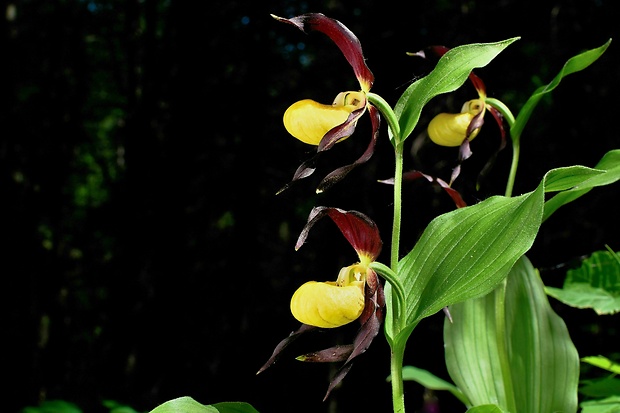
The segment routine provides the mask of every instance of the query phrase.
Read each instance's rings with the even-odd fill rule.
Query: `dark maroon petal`
[[[319,184],[316,191],[318,193],[324,192],[336,183],[343,179],[352,169],[368,161],[374,153],[379,134],[380,118],[378,111],[375,107],[369,105],[369,111],[372,121],[372,131],[371,140],[365,152],[353,163],[336,169],[326,176]]]
[[[354,349],[346,361],[337,372],[331,382],[325,395],[324,400],[328,398],[332,390],[341,383],[350,370],[354,359],[365,352],[379,332],[384,318],[383,307],[380,303],[384,303],[384,294],[381,286],[378,284],[374,294],[371,298],[367,296],[366,307],[372,309],[366,320],[362,325],[354,341]]]
[[[347,360],[350,355],[354,349],[354,347],[351,343],[350,345],[339,345],[326,349],[319,351],[308,353],[301,356],[297,357],[297,360],[305,362],[339,362]]]
[[[326,133],[321,140],[317,148],[317,152],[322,152],[330,149],[340,140],[353,134],[355,130],[358,119],[367,111],[365,106],[352,112],[351,112],[345,122],[333,128]]]
[[[413,170],[415,171],[410,171],[403,174],[403,180],[408,181],[414,180],[420,178],[424,178],[428,181],[435,184],[439,185],[450,196],[454,202],[457,208],[461,208],[467,206],[460,193],[456,190],[452,188],[442,179],[425,174],[419,171]],[[393,185],[394,181],[392,177],[391,179],[385,180],[379,181],[379,182]]]
[[[315,329],[316,327],[304,324],[302,324],[298,330],[291,332],[289,336],[281,341],[276,347],[272,355],[266,363],[260,368],[256,374],[259,374],[264,371],[276,362],[281,352],[292,342],[296,339],[302,334],[308,331]]]
[[[277,191],[276,196],[289,188],[289,187],[297,181],[307,177],[311,175],[315,171],[316,167],[315,167],[317,159],[319,154],[315,154],[312,158],[302,163],[297,169],[291,181],[279,190]]]
[[[353,69],[356,76],[363,90],[367,91],[371,88],[374,81],[374,76],[366,64],[363,54],[361,45],[358,39],[348,28],[338,21],[327,17],[319,13],[308,13],[289,19],[273,16],[277,20],[291,24],[295,26],[304,32],[313,31],[317,31],[325,34],[337,45]]]
[[[364,254],[372,258],[373,260],[377,258],[382,248],[382,243],[378,228],[374,222],[367,216],[357,211],[345,211],[337,208],[323,207],[314,207],[310,214],[308,220],[297,241],[295,249],[299,249],[305,241],[312,226],[320,219],[327,215],[334,221],[342,233],[359,255]]]
[[[481,187],[482,183],[494,165],[498,155],[506,146],[507,141],[506,136],[506,131],[503,124],[503,117],[499,111],[495,108],[487,104],[487,108],[492,115],[498,125],[500,132],[500,144],[496,151],[492,154],[487,162],[479,174],[477,181],[477,188]]]
[[[449,186],[451,186],[459,175],[461,170],[461,164],[473,154],[470,147],[470,142],[468,138],[465,139],[460,146],[459,149],[458,163],[452,172],[450,181]]]

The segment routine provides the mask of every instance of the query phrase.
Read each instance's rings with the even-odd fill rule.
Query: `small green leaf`
[[[212,405],[202,405],[190,397],[185,396],[168,401],[162,404],[151,411],[151,413],[258,413],[251,405],[241,402],[225,402]]]
[[[523,413],[576,412],[579,371],[579,358],[564,322],[551,308],[544,292],[544,286],[538,274],[527,258],[523,257],[517,262],[507,278],[506,288],[499,288],[487,296],[455,305],[450,308],[454,323],[446,321],[444,325],[444,336],[448,371],[458,388],[462,390],[474,406],[493,403],[512,413]]]
[[[592,365],[608,371],[615,374],[620,374],[620,364],[616,363],[609,359],[603,356],[589,356],[581,358],[582,361]]]
[[[470,404],[466,396],[454,385],[436,376],[429,371],[412,366],[403,366],[402,372],[403,380],[408,381],[414,381],[420,384],[427,389],[449,391],[466,405]],[[390,381],[392,377],[388,377],[388,381]]]
[[[515,37],[500,42],[472,44],[455,47],[443,55],[432,72],[426,76],[418,80],[408,87],[395,105],[394,111],[399,121],[401,135],[403,141],[409,136],[417,124],[423,107],[435,96],[456,90],[466,81],[471,71],[475,68],[484,67],[509,45],[519,38]]]
[[[513,138],[519,139],[526,124],[529,120],[534,109],[545,94],[549,93],[555,89],[563,78],[573,73],[583,70],[593,63],[603,54],[610,44],[611,39],[596,49],[589,50],[571,58],[567,61],[561,70],[549,84],[539,87],[532,95],[520,110],[512,127],[510,133]]]
[[[616,255],[606,251],[596,251],[589,258],[585,259],[579,268],[568,271],[563,288],[546,287],[547,294],[570,306],[578,308],[592,308],[598,315],[620,313],[620,265]]]

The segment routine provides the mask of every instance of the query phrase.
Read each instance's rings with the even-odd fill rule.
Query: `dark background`
[[[392,188],[375,182],[392,176],[392,154],[384,121],[375,157],[326,194],[313,193],[318,180],[333,168],[358,158],[370,136],[368,121],[361,121],[356,134],[321,158],[317,173],[278,196],[274,195],[312,150],[287,135],[280,118],[286,107],[304,97],[327,103],[339,92],[359,88],[350,67],[325,35],[306,35],[269,17],[270,12],[287,18],[306,12],[322,12],[343,22],[358,36],[376,80],[373,90],[393,105],[409,83],[430,70],[425,62],[405,54],[437,43],[449,46],[522,37],[479,73],[490,95],[506,102],[516,114],[534,88],[551,80],[569,57],[617,37],[619,14],[613,1],[464,1],[408,2],[357,0],[289,1],[54,0],[1,2],[6,14],[0,21],[0,163],[2,262],[2,371],[5,381],[2,411],[16,412],[45,400],[67,399],[88,412],[105,411],[100,402],[111,399],[145,412],[170,399],[187,394],[202,403],[245,400],[262,412],[390,411],[389,350],[381,335],[327,402],[320,402],[336,366],[303,364],[293,360],[296,355],[353,339],[355,326],[310,336],[294,344],[274,367],[256,376],[276,344],[298,325],[288,311],[289,297],[304,280],[334,280],[339,269],[356,261],[355,253],[330,222],[316,226],[304,247],[295,253],[293,246],[312,206],[323,205],[363,211],[379,223],[386,246],[380,259],[387,263]],[[525,131],[515,194],[532,191],[549,168],[579,164],[592,166],[609,150],[618,147],[619,49],[615,38],[607,52],[588,70],[568,77],[538,108]],[[581,256],[609,245],[618,250],[617,186],[596,190],[560,211],[545,224],[529,256],[549,285],[560,285],[566,268]],[[405,160],[405,169],[417,168],[447,180],[456,158],[456,149],[436,148],[425,141],[423,125],[438,111],[458,111],[463,101],[477,97],[469,83],[453,94],[433,99],[408,144],[420,144],[419,152]],[[499,136],[489,117],[456,184],[470,204],[503,191],[511,152],[507,148],[479,192],[472,189],[476,176],[498,144]],[[618,356],[616,316],[597,317],[592,311],[571,309],[552,302],[567,323],[581,355]],[[404,187],[403,253],[409,250],[432,217],[453,208],[446,195],[422,181]],[[405,363],[428,369],[446,379],[441,334],[441,313],[423,321],[410,339]],[[412,413],[421,407],[421,386],[406,382],[406,403]],[[439,395],[443,411],[465,411],[448,393]]]

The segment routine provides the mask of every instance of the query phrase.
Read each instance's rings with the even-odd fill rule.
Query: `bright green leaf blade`
[[[544,292],[544,286],[539,275],[527,258],[523,257],[511,272],[514,276],[508,279],[506,294],[506,328],[511,332],[509,353],[512,377],[518,412],[574,412],[577,408],[577,393],[579,374],[579,357],[564,322],[552,309]],[[523,367],[521,371],[513,366]]]
[[[493,290],[506,276],[515,262],[530,248],[539,229],[542,214],[544,185],[541,183],[536,191],[515,198],[493,197],[473,206],[459,209],[435,218],[429,225],[411,252],[400,261],[398,274],[404,287],[407,304],[406,320],[408,325],[415,325],[423,318],[435,313],[444,307],[471,298],[481,296]]]
[[[553,312],[544,293],[544,286],[538,274],[527,258],[523,257],[515,265],[507,279],[505,301],[505,313],[495,307],[502,302],[502,287],[484,297],[451,306],[452,324],[446,321],[444,331],[447,368],[454,382],[468,397],[474,405],[495,403],[512,413],[545,413],[557,411],[568,413],[577,411],[577,392],[579,369],[579,358],[563,320]],[[495,319],[504,313],[505,319]],[[496,326],[505,326],[498,330]]]
[[[444,326],[444,341],[446,364],[451,378],[470,401],[473,406],[484,405],[490,403],[497,403],[506,408],[508,396],[504,384],[504,374],[497,342],[496,325],[494,318],[497,294],[492,293],[484,297],[463,302],[450,307],[453,322],[445,321]]]
[[[588,356],[583,358],[582,357],[582,361],[592,365],[608,371],[615,374],[620,374],[620,364],[616,363],[609,359],[603,356]]]
[[[606,251],[596,251],[588,258],[584,260],[579,268],[568,271],[566,279],[562,288],[546,287],[547,294],[570,306],[578,308],[592,308],[598,315],[620,313],[620,265],[616,255]]]
[[[545,183],[546,187],[546,192],[551,192],[564,191],[572,188],[578,185],[582,186],[583,184],[593,180],[593,179],[605,174],[606,171],[590,168],[583,166],[571,166],[569,167],[563,167],[552,170],[547,174]]]
[[[611,41],[611,38],[603,45],[595,49],[589,50],[571,58],[567,61],[561,70],[549,84],[539,87],[527,101],[521,109],[516,118],[515,122],[511,128],[511,137],[519,139],[524,128],[533,113],[534,109],[545,94],[549,93],[555,89],[563,78],[571,74],[582,70],[586,68],[594,62],[605,52]]]
[[[259,413],[251,405],[241,402],[229,402],[219,403],[212,405],[202,405],[190,397],[181,397],[176,399],[170,400],[162,404],[151,411],[151,413]]]
[[[420,384],[427,389],[436,390],[442,390],[451,392],[456,397],[466,405],[470,404],[465,395],[454,385],[436,376],[429,371],[412,366],[403,366],[402,372],[403,380],[408,381],[414,381]],[[392,378],[388,377],[388,382]]]
[[[515,37],[500,42],[473,44],[455,47],[442,56],[435,68],[431,73],[415,82],[406,89],[396,104],[394,110],[400,125],[402,140],[406,139],[411,133],[417,124],[423,107],[435,96],[456,90],[466,81],[469,74],[474,68],[484,67],[509,45],[519,38]]]
[[[608,152],[603,157],[593,169],[600,171],[604,171],[604,173],[596,174],[590,179],[582,183],[577,185],[569,190],[557,194],[546,202],[543,217],[543,222],[559,208],[564,205],[577,199],[588,192],[595,187],[611,184],[620,180],[620,150],[616,149]]]
[[[470,409],[468,409],[466,413],[504,413],[506,412],[499,407],[500,406],[489,404],[485,405],[481,405],[473,407]]]
[[[587,401],[581,403],[579,407],[582,407],[581,413],[616,413],[620,412],[620,396],[613,396],[604,399]]]

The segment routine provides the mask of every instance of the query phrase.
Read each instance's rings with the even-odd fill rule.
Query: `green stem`
[[[505,196],[508,197],[512,196],[519,160],[520,152],[520,134],[515,134],[513,131],[513,127],[516,121],[514,116],[508,107],[502,102],[494,98],[486,98],[485,102],[499,111],[507,122],[508,123],[513,150],[512,155],[512,160],[506,187],[505,192]]]
[[[391,133],[391,141],[394,146],[399,143],[401,139],[400,134],[400,128],[397,117],[389,104],[380,96],[376,94],[370,92],[366,94],[369,102],[373,104],[381,113],[388,123],[389,130]]]
[[[393,346],[391,356],[391,379],[392,387],[393,409],[393,413],[405,413],[404,396],[402,369],[405,346]]]
[[[390,265],[392,270],[396,273],[398,273],[399,252],[400,236],[401,222],[402,198],[402,186],[403,164],[403,155],[402,144],[398,143],[395,148],[395,164],[393,209],[394,210],[391,245]]]
[[[395,272],[390,268],[379,262],[376,261],[372,263],[371,262],[370,267],[385,279],[390,284],[394,291],[396,295],[398,307],[394,308],[405,308],[405,296],[404,289],[402,284],[398,278]],[[399,327],[399,331],[394,332],[394,336],[405,327],[401,324]],[[404,317],[400,317],[399,320],[404,320]]]
[[[518,138],[514,139],[513,137],[512,144],[513,151],[512,154],[512,159],[511,166],[508,178],[505,192],[505,196],[508,197],[512,196],[512,192],[514,187],[514,183],[516,178],[516,174],[518,166],[520,153],[520,143]]]
[[[373,93],[367,93],[368,100],[378,109],[386,120],[391,134],[390,138],[395,150],[394,196],[393,207],[394,214],[393,219],[392,236],[390,250],[390,269],[386,269],[380,266],[376,266],[391,284],[395,293],[396,300],[391,300],[388,310],[392,312],[393,326],[392,337],[396,338],[405,326],[405,318],[406,302],[403,288],[397,275],[398,271],[401,222],[402,199],[403,145],[398,119],[391,107],[383,98]],[[390,342],[391,352],[391,381],[394,413],[405,413],[403,382],[402,371],[405,346],[400,344],[400,340],[396,339]]]

